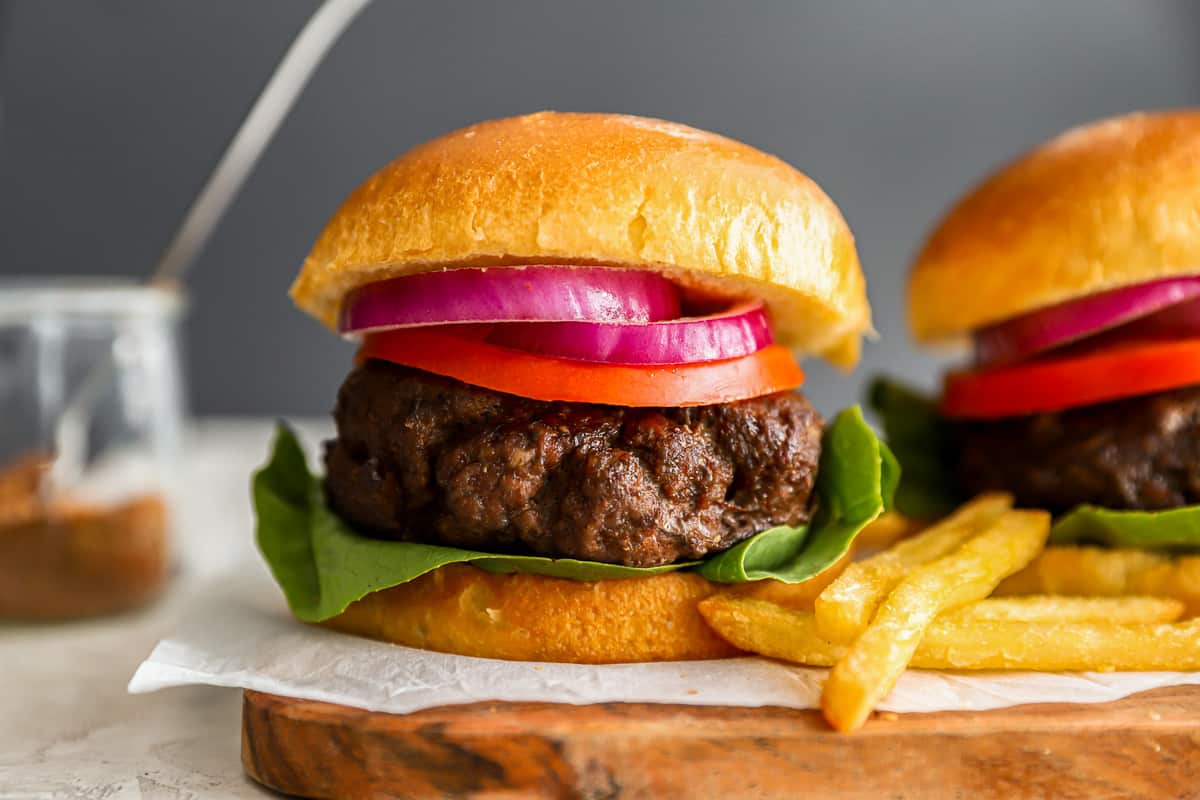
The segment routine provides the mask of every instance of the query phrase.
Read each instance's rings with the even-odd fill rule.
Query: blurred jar
[[[59,619],[109,613],[144,605],[162,591],[171,563],[168,517],[177,485],[184,410],[177,328],[183,303],[178,291],[115,280],[65,279],[0,280],[0,618]]]

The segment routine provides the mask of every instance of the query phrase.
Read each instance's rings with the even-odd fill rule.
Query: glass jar
[[[0,618],[66,618],[114,612],[145,604],[163,589],[170,565],[169,511],[176,488],[184,410],[178,336],[182,297],[175,289],[143,286],[130,281],[63,278],[0,280]]]

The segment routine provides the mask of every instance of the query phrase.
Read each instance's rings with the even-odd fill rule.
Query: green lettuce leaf
[[[822,572],[843,556],[857,534],[869,523],[890,507],[900,476],[899,466],[892,454],[864,421],[860,409],[856,406],[841,412],[824,436],[817,486],[819,504],[817,517],[811,525],[797,528],[779,527],[766,530],[701,563],[697,571],[706,578],[717,582],[734,583],[772,578],[790,583],[801,582]]]
[[[895,507],[904,515],[918,519],[934,519],[949,513],[962,501],[950,465],[950,448],[952,444],[947,422],[940,414],[934,401],[914,390],[884,378],[874,380],[869,390],[868,403],[879,419],[888,445],[900,464],[902,476],[895,497]]]
[[[470,563],[485,570],[504,573],[521,572],[578,580],[642,577],[694,567],[714,582],[739,582],[772,578],[794,583],[817,574],[840,559],[857,533],[889,506],[899,476],[896,461],[863,420],[857,407],[843,411],[826,431],[817,489],[821,509],[813,525],[797,528],[779,527],[758,533],[732,549],[707,560],[641,568],[577,560],[489,553],[435,545],[379,540],[359,535],[327,507],[320,479],[310,473],[297,437],[286,425],[279,425],[270,460],[253,478],[253,498],[257,512],[257,543],[295,615],[306,621],[319,621],[340,614],[350,603],[370,593],[404,583],[451,563]]]
[[[1111,547],[1187,551],[1200,550],[1200,506],[1196,505],[1161,511],[1125,511],[1105,509],[1089,505],[1081,505],[1057,519],[1051,529],[1050,544],[1095,543]]]

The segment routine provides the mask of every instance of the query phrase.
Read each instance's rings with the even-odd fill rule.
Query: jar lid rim
[[[23,320],[47,316],[99,316],[112,317],[149,316],[172,317],[178,314],[184,303],[183,293],[177,285],[147,285],[130,278],[73,276],[38,277],[20,276],[0,278],[0,318],[6,321]]]

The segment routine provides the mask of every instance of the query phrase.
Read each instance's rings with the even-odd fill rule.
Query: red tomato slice
[[[576,402],[645,407],[706,405],[746,399],[795,388],[803,382],[803,373],[788,349],[773,344],[755,353],[735,359],[675,366],[636,366],[604,364],[546,357],[483,342],[490,326],[458,325],[401,329],[366,335],[358,358],[377,358],[427,371],[493,390],[539,400]]]
[[[947,416],[969,418],[995,418],[1054,411],[1156,392],[1200,383],[1200,339],[1133,342],[1081,355],[1041,360],[999,368],[949,373],[945,379],[942,409]]]

